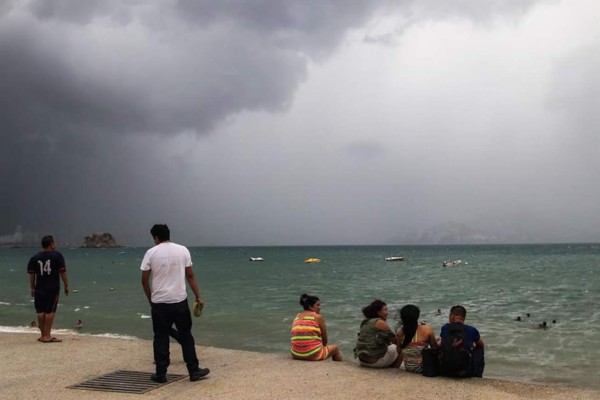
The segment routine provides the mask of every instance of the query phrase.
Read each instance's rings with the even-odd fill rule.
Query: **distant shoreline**
[[[523,243],[458,243],[446,244],[442,243],[432,244],[428,243],[410,244],[352,244],[302,245],[205,245],[199,245],[189,244],[175,240],[176,242],[184,244],[188,247],[197,248],[300,248],[304,247],[319,248],[346,247],[431,247],[441,246],[450,247],[473,246],[571,246],[575,245],[579,246],[600,246],[600,242],[545,242]],[[104,247],[87,247],[79,245],[75,246],[68,244],[57,242],[58,250],[71,249],[117,249],[130,248],[135,249],[151,247],[151,244],[146,245],[142,244],[138,245],[124,245]],[[0,244],[0,249],[35,249],[40,247],[34,244],[23,245],[11,244]]]

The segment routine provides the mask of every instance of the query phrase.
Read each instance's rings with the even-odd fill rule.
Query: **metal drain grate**
[[[67,387],[67,388],[89,390],[115,392],[125,393],[142,394],[159,387],[168,384],[186,377],[186,375],[167,374],[167,383],[158,383],[150,380],[151,373],[144,372],[117,370],[108,374]]]

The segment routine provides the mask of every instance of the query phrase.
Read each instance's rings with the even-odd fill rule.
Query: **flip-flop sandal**
[[[42,340],[40,341],[43,343],[58,343],[62,342],[62,340],[55,337],[50,338],[52,339],[46,341]]]
[[[200,317],[200,316],[202,313],[204,307],[204,303],[200,303],[199,301],[195,301],[193,307],[193,315],[196,317]]]

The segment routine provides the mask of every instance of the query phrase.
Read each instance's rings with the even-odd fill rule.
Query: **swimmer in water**
[[[538,327],[540,329],[546,329],[547,327],[547,322],[545,321],[542,322],[544,323],[539,324]]]

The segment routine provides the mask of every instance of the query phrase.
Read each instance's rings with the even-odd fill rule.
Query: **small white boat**
[[[404,259],[404,257],[398,256],[393,256],[385,258],[385,261],[392,261],[390,262],[399,261],[403,261]]]
[[[464,262],[460,259],[456,259],[458,260],[444,261],[442,265],[444,267],[451,267],[459,265],[463,263]]]
[[[249,261],[263,261],[265,260],[261,257],[250,257]]]

